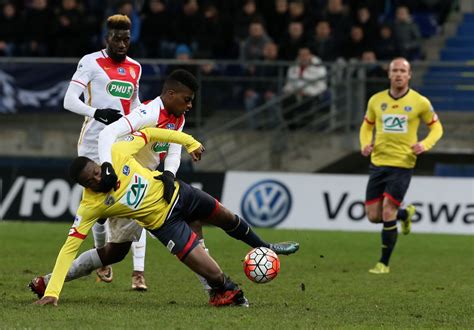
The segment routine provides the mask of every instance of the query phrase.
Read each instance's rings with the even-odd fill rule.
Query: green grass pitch
[[[152,328],[280,329],[341,327],[346,328],[406,328],[411,327],[474,328],[474,236],[412,234],[407,237],[400,235],[391,264],[391,274],[382,276],[370,275],[367,271],[379,258],[379,234],[288,230],[256,230],[269,241],[296,240],[301,243],[301,250],[295,255],[281,257],[281,272],[272,283],[257,285],[246,279],[241,267],[241,261],[249,248],[214,228],[206,228],[207,244],[211,253],[225,271],[240,284],[251,304],[250,308],[210,308],[198,281],[192,273],[155,240],[148,237],[146,264],[146,277],[149,291],[144,293],[131,291],[131,257],[114,266],[114,280],[111,284],[97,283],[93,275],[65,284],[58,308],[34,306],[35,298],[27,288],[28,283],[36,274],[43,274],[51,270],[58,252],[66,237],[70,224],[19,222],[2,221],[0,225],[0,328],[101,328]],[[93,242],[88,237],[82,249],[89,248]]]

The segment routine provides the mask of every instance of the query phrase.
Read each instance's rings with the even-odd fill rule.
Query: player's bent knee
[[[382,213],[383,220],[387,221],[392,220],[396,220],[397,210],[395,209],[394,211],[393,209],[387,210],[384,209],[383,214]]]
[[[367,217],[371,223],[381,223],[382,221],[382,217],[380,213],[380,212],[371,211],[367,211]]]

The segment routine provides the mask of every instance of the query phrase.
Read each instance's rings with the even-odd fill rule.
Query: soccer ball
[[[269,249],[264,247],[258,247],[253,249],[246,255],[243,263],[244,271],[247,277],[252,281],[256,283],[266,283],[271,281],[277,276],[280,269],[280,262],[278,257],[276,253]]]

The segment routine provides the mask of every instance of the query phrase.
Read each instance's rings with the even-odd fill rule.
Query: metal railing
[[[314,98],[298,98],[299,93],[305,86],[291,93],[283,93],[283,87],[286,82],[287,68],[294,62],[255,62],[200,60],[191,60],[184,63],[176,60],[140,60],[143,70],[140,88],[142,100],[154,98],[159,94],[163,80],[171,68],[184,67],[194,72],[200,85],[194,108],[187,115],[187,128],[206,143],[212,143],[212,148],[208,149],[206,157],[221,164],[224,169],[234,168],[239,164],[252,158],[258,169],[264,163],[268,162],[268,154],[290,152],[294,148],[288,145],[292,137],[298,134],[324,134],[334,132],[341,135],[349,135],[357,130],[362,120],[369,94],[387,87],[386,73],[379,69],[388,63],[376,63],[372,64],[345,62],[326,63],[328,89],[325,94]],[[474,67],[468,63],[450,62],[416,62],[412,64],[413,72],[412,86],[428,96],[437,110],[474,110],[474,101],[467,99],[463,102],[460,97],[469,94],[469,90],[474,88]],[[10,93],[20,89],[23,96],[27,91],[16,83],[17,76],[8,72],[12,68],[35,64],[44,66],[53,65],[56,71],[62,64],[66,73],[62,82],[69,80],[79,59],[0,58],[0,94],[7,89]],[[275,88],[275,96],[265,102],[257,103],[253,109],[245,109],[245,91],[252,88],[263,89],[270,84]],[[237,139],[238,135],[252,135],[256,140],[251,148],[242,148]],[[251,67],[258,69],[273,68],[273,76],[259,75],[255,76],[248,73]],[[311,147],[312,139],[301,139],[300,149]],[[41,122],[33,129],[42,130]],[[61,101],[56,111],[63,111]],[[373,75],[374,69],[378,67],[379,74]],[[44,92],[40,91],[43,99],[47,99]],[[5,122],[0,115],[0,125]],[[56,97],[61,100],[56,88]],[[301,113],[298,109],[305,109]]]

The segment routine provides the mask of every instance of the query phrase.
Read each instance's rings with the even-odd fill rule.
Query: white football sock
[[[85,276],[89,274],[94,270],[103,266],[99,256],[96,249],[90,249],[92,250],[85,251],[74,260],[66,276],[65,281],[69,281]],[[44,280],[46,285],[47,285],[51,277],[51,273],[44,276]]]
[[[139,271],[143,272],[144,270],[145,257],[146,247],[146,230],[144,229],[143,228],[139,241],[135,242],[132,243],[131,247],[133,259],[133,270],[135,271]]]
[[[98,249],[99,249],[105,246],[106,242],[106,228],[105,224],[101,224],[97,222],[92,227],[94,242],[94,246]]]
[[[203,287],[205,292],[206,292],[208,295],[211,288],[206,279],[200,275],[198,274],[196,274]],[[200,239],[199,242],[199,243],[204,249],[209,256],[209,251],[206,247],[204,241],[204,239]]]

